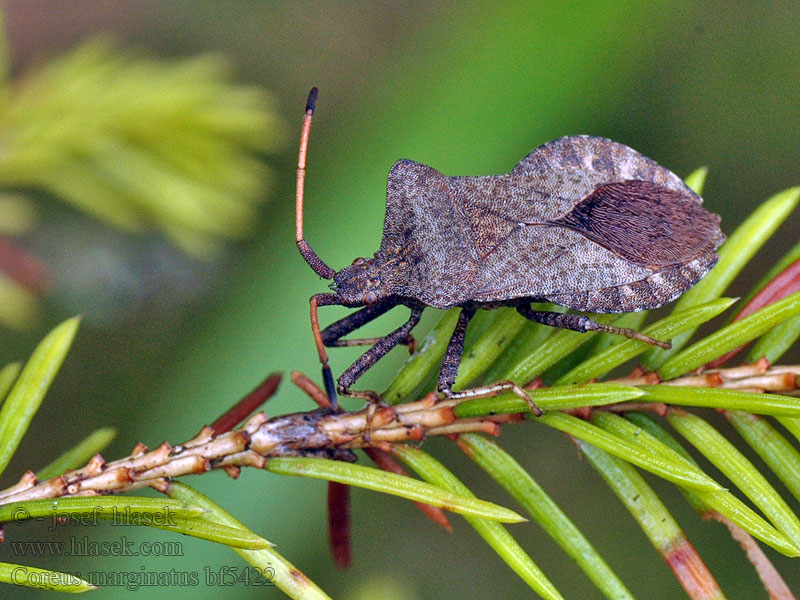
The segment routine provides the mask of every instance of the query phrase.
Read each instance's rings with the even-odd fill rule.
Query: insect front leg
[[[585,316],[581,315],[534,310],[528,305],[517,305],[517,310],[519,314],[535,322],[554,327],[561,328],[583,333],[590,331],[596,331],[614,334],[623,336],[667,349],[671,347],[669,343],[661,341],[628,328],[621,328],[596,322]]]
[[[328,347],[344,347],[364,345],[372,345],[383,339],[379,337],[342,340],[341,338],[377,318],[398,304],[394,302],[382,302],[377,305],[366,307],[331,324],[321,331],[321,338],[324,345]],[[409,334],[398,343],[410,346],[409,350],[412,354],[416,348],[416,342],[413,335]]]
[[[322,338],[319,324],[318,311],[319,306],[339,305],[342,302],[336,294],[316,294],[309,299],[311,328],[322,369],[323,380],[331,405],[335,411],[338,407],[338,400],[331,370],[329,365],[329,361]]]
[[[438,391],[448,398],[457,399],[477,398],[494,396],[503,391],[511,391],[527,402],[532,412],[538,416],[542,414],[541,410],[534,404],[529,394],[511,381],[506,380],[489,385],[476,387],[455,392],[451,389],[455,383],[462,355],[467,325],[475,313],[475,309],[463,309],[450,340],[443,359],[438,379]]]
[[[374,392],[351,392],[349,388],[370,368],[393,348],[407,338],[412,329],[418,324],[423,311],[422,307],[413,307],[411,311],[411,315],[408,321],[403,325],[379,340],[353,363],[337,380],[339,393],[346,396],[363,397],[373,401],[380,401],[379,396]]]

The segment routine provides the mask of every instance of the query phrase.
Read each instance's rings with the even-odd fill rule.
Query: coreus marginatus
[[[300,254],[319,276],[332,280],[332,293],[316,294],[310,298],[311,323],[328,393],[335,407],[336,395],[325,346],[372,345],[338,379],[339,394],[379,400],[376,393],[350,391],[351,386],[374,364],[399,343],[411,344],[410,333],[426,307],[462,309],[443,359],[437,390],[447,397],[480,397],[511,389],[538,411],[527,393],[509,380],[458,392],[452,390],[461,357],[467,325],[476,310],[510,306],[532,321],[570,330],[610,332],[666,348],[670,345],[631,330],[598,323],[585,316],[532,310],[531,302],[552,302],[571,309],[604,313],[634,312],[658,307],[680,296],[708,272],[718,259],[715,251],[726,238],[719,227],[720,217],[701,208],[702,199],[673,173],[626,146],[604,138],[579,135],[560,138],[534,150],[505,175],[447,177],[427,165],[400,159],[389,171],[386,214],[381,246],[372,258],[358,258],[337,273],[318,257],[303,236],[303,209],[306,151],[317,91],[314,87],[309,94],[302,132],[297,174],[296,239]],[[407,323],[382,338],[347,340],[341,338],[400,304],[411,308]],[[320,330],[316,308],[327,305],[364,308]]]

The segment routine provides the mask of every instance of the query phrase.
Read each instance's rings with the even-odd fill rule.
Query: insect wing
[[[490,302],[526,297],[546,299],[571,308],[601,312],[621,312],[653,308],[671,300],[693,286],[716,262],[715,250],[724,240],[718,217],[701,208],[702,199],[666,169],[624,145],[601,138],[575,136],[549,143],[524,158],[511,173],[512,187],[506,202],[491,201],[495,211],[507,209],[502,234],[493,236],[491,244],[481,245],[481,239],[475,239],[483,259],[479,287],[474,293],[475,300]],[[520,205],[523,197],[529,208]],[[489,230],[495,226],[487,220]]]

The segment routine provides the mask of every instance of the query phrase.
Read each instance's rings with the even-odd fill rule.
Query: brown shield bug
[[[438,390],[447,397],[479,397],[510,389],[523,398],[538,412],[527,393],[509,380],[453,393],[467,325],[476,310],[510,306],[532,321],[570,330],[610,332],[666,348],[670,345],[628,329],[597,323],[585,316],[532,310],[531,302],[552,302],[574,310],[607,313],[634,312],[658,307],[685,292],[709,271],[718,259],[715,251],[726,238],[719,227],[720,217],[701,208],[702,199],[671,172],[627,146],[603,138],[579,135],[560,138],[534,150],[505,175],[448,177],[423,164],[401,159],[392,168],[388,177],[386,214],[381,247],[371,259],[359,258],[337,273],[321,260],[303,237],[303,210],[306,152],[317,93],[316,87],[309,94],[301,139],[297,176],[296,241],[303,258],[320,277],[332,280],[333,293],[315,294],[310,300],[312,328],[328,393],[335,407],[336,395],[325,346],[372,345],[338,379],[339,394],[379,400],[377,393],[350,391],[351,386],[382,357],[399,343],[410,343],[410,333],[426,307],[462,309],[445,354],[438,379]],[[341,338],[400,304],[412,309],[408,322],[382,338],[347,340]],[[317,309],[325,304],[364,308],[320,330]]]

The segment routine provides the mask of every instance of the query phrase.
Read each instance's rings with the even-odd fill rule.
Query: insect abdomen
[[[686,264],[674,265],[636,282],[589,291],[548,294],[547,300],[572,309],[605,313],[633,312],[655,308],[674,300],[700,280],[714,265],[718,259],[717,254],[709,253]]]

